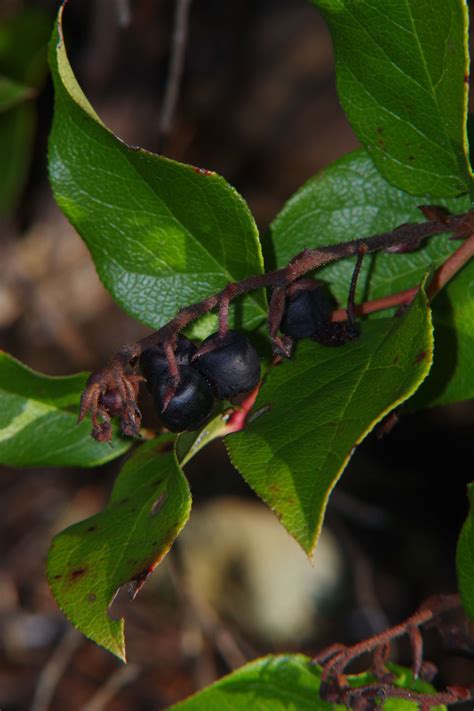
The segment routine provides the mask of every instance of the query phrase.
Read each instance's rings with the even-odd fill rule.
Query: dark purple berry
[[[229,399],[253,389],[259,384],[261,369],[259,356],[247,336],[239,332],[231,330],[225,337],[221,338],[218,333],[209,336],[201,345],[203,353],[196,358],[195,362],[200,371],[212,386],[218,399]]]
[[[280,329],[282,333],[296,340],[304,338],[312,338],[319,341],[318,334],[325,331],[330,321],[330,316],[335,307],[333,299],[323,286],[319,286],[314,289],[298,291],[288,298]]]
[[[163,347],[160,345],[151,347],[142,352],[139,362],[140,368],[148,383],[149,390],[152,390],[155,380],[159,377],[163,377],[168,371],[168,365],[165,353]],[[196,351],[196,346],[184,336],[180,334],[178,337],[175,355],[178,366],[185,366],[189,365],[192,357]]]
[[[192,431],[197,429],[207,421],[211,414],[214,403],[214,396],[211,388],[204,378],[195,368],[183,365],[180,369],[180,381],[164,412],[163,409],[167,395],[172,385],[169,375],[165,374],[155,380],[152,391],[156,410],[163,424],[170,430],[174,432],[180,432],[186,430]]]
[[[281,325],[281,332],[296,340],[303,338],[310,338],[319,343],[329,346],[340,346],[360,336],[360,330],[357,324],[350,320],[339,322],[330,322],[331,314],[335,306],[333,299],[323,285],[314,289],[298,291],[288,299]]]

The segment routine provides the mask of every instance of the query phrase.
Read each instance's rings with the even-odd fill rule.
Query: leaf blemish
[[[254,422],[257,418],[261,416],[270,410],[271,410],[272,406],[269,404],[264,406],[252,413],[247,417],[247,424]]]
[[[72,579],[76,579],[80,577],[86,573],[87,572],[85,568],[78,568],[78,569],[71,571],[70,576]]]
[[[196,173],[208,176],[213,175],[213,171],[208,170],[203,168],[194,167],[193,169]]]
[[[420,363],[424,360],[426,356],[426,352],[425,351],[421,351],[416,357],[415,359],[415,363]]]
[[[97,530],[97,527],[93,525],[94,526],[90,526],[87,528],[87,532],[93,532]]]
[[[139,573],[131,579],[128,590],[130,599],[133,601],[136,597],[142,588],[147,578],[153,570],[153,565],[144,570]]]
[[[153,504],[150,513],[153,516],[157,515],[162,508],[164,504],[167,497],[167,495],[164,491],[163,493],[159,495],[159,496]]]
[[[94,602],[96,599],[96,595],[94,593],[90,593],[88,596],[88,601],[90,602]]]
[[[157,447],[157,451],[162,454],[167,453],[173,451],[174,447],[174,444],[172,440],[168,440],[168,441],[162,443]]]

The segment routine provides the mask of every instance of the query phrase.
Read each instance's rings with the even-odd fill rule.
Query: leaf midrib
[[[350,7],[346,6],[347,12],[367,36],[371,42],[379,48],[388,63],[394,67],[405,77],[416,84],[421,90],[425,92],[431,97],[436,108],[438,122],[440,126],[444,125],[443,117],[440,108],[436,92],[435,92],[428,69],[425,56],[422,50],[413,17],[411,13],[409,2],[405,1],[405,5],[417,46],[427,81],[427,85],[422,85],[415,79],[404,71],[387,53],[384,47],[378,42],[361,22],[357,16],[352,13]],[[409,121],[398,116],[385,107],[385,110],[392,116],[405,123],[438,148],[444,151],[454,162],[455,167],[458,167],[458,162],[454,148],[448,134],[444,134],[448,140],[448,145],[445,145],[437,143]],[[355,81],[364,89],[371,100],[379,105],[381,103],[374,99],[368,90],[358,79],[350,69],[350,71]],[[446,174],[446,177],[458,177],[455,175]],[[346,64],[346,70],[350,66]]]
[[[209,250],[204,242],[201,242],[175,214],[171,208],[161,199],[137,165],[132,161],[131,148],[104,125],[99,123],[83,110],[81,106],[77,103],[64,82],[60,67],[60,59],[56,50],[57,69],[60,82],[60,89],[65,92],[74,106],[81,110],[88,121],[94,121],[95,125],[104,130],[116,141],[121,156],[145,186],[153,198],[159,202],[160,206],[181,228],[192,242],[197,245],[198,249],[206,254],[209,261],[216,265],[219,271],[230,283],[237,279],[232,275],[227,266],[220,263]],[[70,118],[77,130],[90,139],[91,137],[79,123],[75,121],[72,113],[68,111]],[[266,311],[252,293],[250,298],[264,317],[266,315]],[[136,153],[145,159],[151,157],[156,160],[167,160],[140,150]],[[260,252],[258,232],[255,227],[254,239],[256,251]],[[218,226],[220,241],[224,243],[219,222],[215,218],[214,212],[211,211],[214,220]],[[64,161],[60,156],[60,151],[56,142],[56,149],[58,158],[64,166]],[[198,186],[200,195],[207,201],[207,197],[203,192],[202,187]],[[264,272],[261,253],[260,253],[260,273]],[[131,270],[126,267],[126,271],[137,274],[142,272]],[[115,259],[114,261],[123,269],[123,265]],[[214,179],[219,180],[218,175]]]

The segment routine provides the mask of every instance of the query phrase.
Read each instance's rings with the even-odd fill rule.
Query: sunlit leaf
[[[171,707],[172,711],[246,711],[251,708],[260,711],[345,711],[346,706],[322,701],[319,696],[321,669],[311,663],[310,659],[301,655],[288,655],[284,656],[269,656],[251,662],[223,678],[186,700]],[[395,665],[390,665],[390,669],[397,676],[394,685],[422,693],[433,693],[433,686],[421,680],[414,680],[411,671]],[[386,700],[382,707],[386,711],[415,711],[418,707],[417,703],[402,699],[393,698]],[[374,681],[374,677],[369,673],[348,676],[348,682],[351,687],[359,687]],[[435,706],[432,711],[445,711],[446,706]]]
[[[113,430],[114,434],[112,446],[104,446],[90,437],[90,421],[77,424],[80,396],[87,379],[86,373],[63,377],[46,376],[30,369],[8,354],[0,351],[0,463],[16,467],[63,466],[93,467],[118,457],[130,447],[131,441],[118,436],[116,426]]]
[[[379,420],[413,393],[428,374],[432,357],[432,332],[430,314],[425,295],[421,290],[404,317],[371,321],[363,324],[361,338],[341,347],[327,347],[307,340],[299,342],[294,358],[272,369],[258,395],[253,413],[244,430],[225,439],[233,463],[256,493],[273,509],[285,527],[309,555],[313,552],[322,524],[328,497],[347,464],[355,446],[361,442]]]
[[[111,619],[109,607],[118,589],[128,583],[133,594],[139,590],[146,578],[163,558],[188,519],[191,503],[189,487],[173,453],[174,436],[164,435],[141,446],[126,463],[116,481],[108,504],[103,511],[62,531],[53,540],[48,557],[47,570],[50,587],[59,606],[66,616],[82,633],[119,657],[125,660],[124,619]]]
[[[139,148],[127,146],[103,125],[79,87],[68,61],[61,27],[62,15],[61,9],[51,43],[50,62],[55,88],[55,112],[49,147],[49,169],[51,182],[57,202],[89,247],[101,280],[117,302],[131,315],[153,327],[159,327],[171,319],[179,309],[220,290],[229,282],[264,270],[256,226],[244,200],[224,179],[213,172],[182,164]],[[253,328],[265,318],[265,294],[255,292],[237,306],[238,319]]]
[[[442,197],[469,192],[472,188],[472,176],[469,163],[466,127],[468,90],[468,9],[465,0],[385,0],[381,3],[356,0],[311,0],[320,9],[329,26],[335,50],[337,82],[341,103],[358,138],[367,149],[382,174],[393,184],[413,194],[429,193]]]
[[[334,163],[311,179],[291,197],[271,226],[271,235],[277,266],[285,265],[295,253],[307,247],[315,247],[388,231],[405,222],[421,222],[425,220],[418,209],[419,205],[434,203],[445,207],[455,214],[466,211],[470,208],[469,198],[434,199],[431,195],[413,196],[392,186],[382,177],[365,151],[355,151]],[[471,365],[474,354],[474,262],[470,262],[433,301],[436,348],[434,367],[429,377],[409,404],[411,408],[463,400],[474,396],[474,374]],[[444,234],[426,240],[417,251],[405,254],[378,253],[364,259],[356,295],[359,301],[379,298],[415,286],[429,267],[439,267],[458,246],[460,242],[449,241]],[[341,304],[345,305],[354,262],[345,258],[318,271],[317,276],[328,283]],[[387,312],[373,313],[370,318],[385,317]]]

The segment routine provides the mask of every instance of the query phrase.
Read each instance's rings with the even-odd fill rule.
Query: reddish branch
[[[427,295],[431,300],[474,255],[474,235],[471,235],[439,268],[434,274],[427,289]],[[400,292],[365,302],[356,308],[356,315],[363,316],[378,311],[410,303],[417,292],[419,288],[415,287]],[[339,309],[333,312],[332,317],[332,321],[344,321],[347,317],[346,309]]]
[[[174,353],[178,334],[192,322],[215,308],[219,309],[219,332],[224,336],[228,327],[229,306],[232,301],[256,289],[272,288],[268,320],[270,337],[276,351],[288,354],[291,350],[291,340],[278,334],[287,294],[294,282],[308,273],[340,259],[358,256],[357,271],[363,255],[380,251],[393,252],[406,252],[416,250],[424,239],[434,235],[449,232],[456,238],[463,239],[474,234],[474,213],[470,212],[458,215],[450,215],[440,208],[424,205],[421,210],[428,219],[423,223],[401,225],[392,231],[343,243],[305,250],[297,255],[283,268],[228,284],[221,292],[180,310],[176,317],[156,332],[131,345],[123,347],[104,368],[91,374],[82,397],[79,421],[90,411],[93,426],[92,435],[98,441],[111,441],[111,417],[118,414],[123,434],[137,437],[142,419],[136,402],[140,378],[133,369],[142,351],[154,345],[162,345],[166,354],[170,373],[174,380],[174,386],[178,385],[179,373]],[[474,252],[474,237],[471,237],[437,272],[432,283],[435,291],[439,290]],[[356,311],[361,315],[409,301],[416,291],[410,290],[365,304]],[[335,312],[335,321],[348,317],[345,310]]]
[[[473,698],[474,686],[471,690],[461,687],[449,687],[446,691],[427,694],[400,688],[393,685],[395,677],[386,666],[390,653],[390,642],[405,635],[409,636],[412,652],[412,671],[415,678],[421,677],[430,681],[437,672],[433,664],[423,661],[423,640],[420,628],[451,611],[462,607],[459,594],[432,596],[406,621],[351,647],[338,644],[333,645],[316,656],[313,661],[322,666],[320,694],[323,699],[335,703],[342,703],[357,711],[366,711],[377,708],[380,700],[390,697],[402,698],[417,702],[421,711],[427,711],[435,706],[469,700]],[[367,652],[373,654],[370,670],[378,681],[351,689],[345,671],[351,662]],[[438,626],[442,628],[442,620],[437,620]]]

